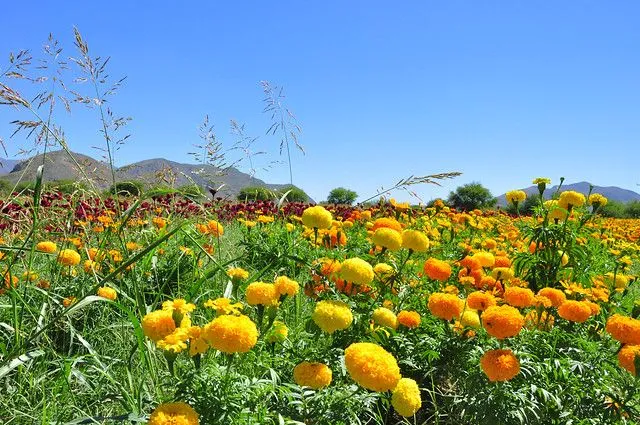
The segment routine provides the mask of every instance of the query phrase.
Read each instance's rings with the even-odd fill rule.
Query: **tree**
[[[458,187],[455,192],[451,192],[448,199],[448,203],[453,207],[457,209],[467,211],[477,209],[490,208],[494,206],[497,201],[493,196],[489,190],[476,181],[468,184]]]
[[[332,189],[327,199],[327,203],[338,204],[344,204],[349,205],[353,204],[358,196],[356,192],[352,190],[341,187]]]
[[[137,181],[127,181],[123,182],[118,182],[111,186],[108,193],[126,196],[140,196],[143,190],[143,184]]]
[[[540,205],[540,197],[538,193],[528,195],[524,202],[521,203],[518,207],[518,212],[523,215],[531,215],[535,207]],[[510,203],[505,207],[505,211],[511,214],[516,214],[516,209],[513,204],[514,203]]]
[[[309,202],[309,196],[302,189],[292,185],[287,185],[278,191],[279,198],[283,195],[288,191],[290,191],[286,197],[287,202]]]
[[[625,216],[629,218],[640,218],[640,201],[629,201],[625,206]]]
[[[617,201],[609,200],[606,205],[600,207],[597,212],[600,215],[604,217],[621,218],[625,217],[625,204]]]
[[[240,201],[259,201],[272,200],[277,196],[274,192],[264,187],[245,187],[238,192],[237,199]]]

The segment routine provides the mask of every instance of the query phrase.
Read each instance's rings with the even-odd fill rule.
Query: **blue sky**
[[[108,3],[88,2],[22,1],[4,5],[0,23],[0,55],[28,47],[36,54],[51,31],[65,46],[63,56],[74,56],[72,26],[78,26],[94,56],[110,56],[109,73],[113,79],[127,75],[126,83],[110,105],[118,115],[132,116],[129,141],[116,153],[117,166],[156,156],[191,163],[190,153],[198,140],[198,125],[208,113],[220,140],[228,147],[235,141],[229,130],[230,118],[246,124],[247,134],[259,138],[254,147],[269,154],[254,158],[258,167],[279,159],[279,138],[264,136],[270,120],[263,112],[261,79],[284,87],[287,105],[294,111],[303,130],[300,140],[307,154],[292,153],[293,181],[317,200],[324,199],[333,187],[346,186],[367,197],[405,177],[460,170],[464,175],[438,186],[413,187],[424,200],[444,196],[461,184],[479,180],[496,195],[511,189],[529,186],[533,177],[546,176],[557,182],[561,175],[569,182],[586,180],[604,186],[614,185],[639,191],[640,115],[640,3],[633,1],[425,1],[387,2],[376,1],[174,2],[138,2],[114,0]],[[92,146],[101,146],[98,115],[75,104],[71,116],[59,115],[71,150],[99,156]],[[0,133],[11,152],[30,143],[19,137],[10,138],[9,123],[17,114],[6,107],[0,109]],[[290,177],[285,163],[256,174],[267,182],[287,183]],[[409,199],[399,192],[397,199]]]

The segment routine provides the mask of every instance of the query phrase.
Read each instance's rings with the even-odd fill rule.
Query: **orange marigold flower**
[[[199,425],[198,413],[186,403],[180,402],[175,403],[167,403],[159,405],[152,413],[149,419],[148,425]]]
[[[43,242],[39,242],[36,246],[36,250],[47,253],[53,253],[57,252],[57,246],[54,242],[48,241],[41,241]]]
[[[428,308],[433,315],[444,320],[451,320],[460,316],[464,308],[464,301],[453,294],[438,293],[434,293],[429,297],[428,304]]]
[[[332,382],[332,370],[326,365],[321,363],[304,361],[296,366],[293,371],[293,378],[297,385],[310,387],[317,390],[327,386]]]
[[[172,311],[163,310],[159,310],[148,313],[143,319],[141,324],[142,326],[143,333],[152,340],[156,342],[164,338],[176,329],[176,325],[173,319]]]
[[[635,366],[636,359],[640,357],[640,345],[624,345],[618,353],[618,358],[620,366],[624,368],[628,371],[635,376],[637,373]]]
[[[436,280],[443,282],[448,280],[451,275],[451,266],[447,262],[433,258],[429,258],[424,265],[424,271],[427,276],[431,279]]]
[[[375,232],[378,228],[389,228],[401,232],[402,230],[402,226],[397,220],[390,218],[386,218],[385,217],[376,219],[372,226],[371,231]]]
[[[511,266],[511,261],[508,257],[504,256],[496,256],[495,259],[495,267],[501,267],[510,268]]]
[[[495,264],[495,259],[494,255],[489,252],[483,251],[481,251],[474,254],[473,257],[474,258],[479,261],[482,267],[493,267]]]
[[[202,337],[214,348],[227,354],[248,352],[257,343],[258,331],[256,325],[249,317],[242,315],[221,315],[214,319],[205,326],[202,332]]]
[[[100,287],[97,292],[97,295],[103,298],[105,298],[113,301],[117,299],[117,293],[113,288],[107,287]]]
[[[398,323],[401,325],[411,329],[419,326],[421,322],[421,318],[419,313],[415,311],[408,311],[402,310],[397,314]]]
[[[479,259],[475,257],[471,256],[466,256],[466,257],[459,261],[460,266],[470,270],[474,270],[481,269],[482,265]]]
[[[364,343],[354,343],[345,349],[345,365],[350,376],[355,381],[361,386],[372,391],[383,392],[391,390],[395,388],[401,378],[400,371],[396,359],[388,352],[383,348],[376,344],[363,342]]]
[[[639,345],[640,343],[640,320],[617,314],[615,314],[607,320],[606,327],[606,331],[615,339],[624,344]]]
[[[563,318],[570,321],[581,323],[587,320],[591,315],[591,309],[588,305],[581,301],[567,300],[558,307],[558,315]]]
[[[467,298],[467,305],[471,308],[477,310],[483,311],[492,306],[496,306],[496,299],[492,294],[480,291],[476,291],[469,294]]]
[[[503,297],[506,302],[512,306],[522,308],[531,306],[534,302],[534,293],[530,289],[511,286],[505,290]]]
[[[480,358],[480,364],[483,371],[487,376],[491,382],[504,381],[512,380],[520,371],[520,363],[516,357],[510,349],[500,349],[488,351]]]
[[[74,266],[79,264],[81,260],[80,254],[74,250],[70,249],[64,249],[59,252],[58,256],[57,261],[64,266]]]
[[[551,302],[554,307],[559,307],[562,303],[566,301],[566,297],[562,290],[546,287],[548,288],[543,288],[538,291],[538,295],[548,298]]]
[[[512,337],[518,334],[521,330],[524,324],[524,318],[516,308],[506,305],[500,306],[491,306],[482,313],[482,321],[483,325],[489,334],[499,339],[502,339]]]

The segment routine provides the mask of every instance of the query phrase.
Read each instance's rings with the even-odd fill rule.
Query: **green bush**
[[[489,190],[476,181],[468,184],[458,187],[455,192],[451,192],[448,199],[448,204],[457,209],[467,211],[478,209],[490,208],[494,206],[497,201],[493,196]]]
[[[338,204],[343,204],[350,205],[354,203],[358,195],[355,191],[341,187],[332,189],[327,199],[327,203]]]
[[[190,184],[192,185],[185,185],[178,188],[177,191],[182,195],[191,198],[202,198],[206,197],[201,187],[195,184]]]
[[[127,196],[140,196],[143,190],[143,186],[142,183],[135,181],[128,181],[124,182],[118,182],[111,186],[109,190],[109,194],[115,194]]]
[[[619,218],[623,218],[625,215],[625,204],[621,202],[609,200],[606,205],[598,209],[598,214],[604,217]]]
[[[278,195],[270,190],[264,187],[248,187],[241,189],[237,197],[238,201],[259,201],[272,200]]]
[[[640,201],[630,201],[632,202],[628,202],[625,206],[625,217],[630,218],[640,218]]]
[[[278,198],[288,191],[290,191],[285,198],[289,202],[308,202],[310,198],[303,190],[295,186],[286,186],[278,191]]]

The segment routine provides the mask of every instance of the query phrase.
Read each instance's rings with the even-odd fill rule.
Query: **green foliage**
[[[605,206],[598,208],[598,214],[604,217],[621,218],[625,217],[626,214],[625,209],[625,204],[621,202],[617,201],[609,200]]]
[[[201,188],[201,187],[195,184],[191,184],[182,186],[177,189],[178,193],[179,193],[185,196],[194,199],[198,199],[206,197],[204,193]]]
[[[12,184],[8,181],[4,179],[0,179],[0,194],[6,194],[10,192],[13,188],[13,184]]]
[[[327,199],[327,203],[338,204],[344,204],[349,205],[353,204],[358,196],[356,192],[352,190],[343,187],[339,187],[331,190],[331,191]]]
[[[241,189],[236,198],[240,201],[260,201],[273,200],[278,196],[275,192],[264,187],[254,186],[256,187],[248,187]]]
[[[640,218],[640,201],[630,201],[632,202],[628,202],[625,206],[625,217],[630,218]]]
[[[530,215],[534,212],[534,208],[540,205],[540,197],[538,193],[532,194],[528,196],[523,203],[518,206],[518,212],[523,215]],[[515,207],[513,203],[509,203],[504,210],[510,214],[516,214],[517,212]]]
[[[287,185],[281,189],[277,192],[279,196],[281,196],[288,191],[291,191],[286,195],[286,200],[290,202],[308,202],[310,198],[304,191],[296,186],[291,185]]]
[[[448,199],[448,203],[453,207],[460,210],[466,211],[489,208],[493,207],[497,201],[493,196],[489,190],[476,181],[468,184],[458,187],[455,192],[451,192]]]
[[[142,183],[135,181],[128,181],[124,182],[117,182],[109,188],[109,193],[114,194],[125,196],[138,196],[142,193],[143,189]]]

